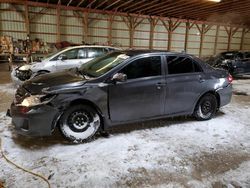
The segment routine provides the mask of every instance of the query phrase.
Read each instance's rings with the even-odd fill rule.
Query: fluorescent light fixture
[[[218,3],[222,1],[220,0],[206,0],[209,1]]]

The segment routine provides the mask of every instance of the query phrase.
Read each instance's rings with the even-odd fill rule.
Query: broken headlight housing
[[[32,107],[40,105],[49,103],[55,96],[56,95],[31,95],[23,99],[23,101],[18,106],[28,107]]]

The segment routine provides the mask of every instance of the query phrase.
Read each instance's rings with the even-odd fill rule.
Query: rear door
[[[110,117],[112,121],[116,122],[120,122],[143,119],[162,115],[164,114],[165,85],[165,75],[162,61],[162,57],[159,55],[154,56],[142,57],[133,61],[120,70],[119,73],[123,73],[127,75],[127,81],[123,82],[118,82],[109,86],[109,100]]]
[[[167,65],[167,69],[166,83],[167,81],[166,91],[165,114],[171,114],[191,112],[195,102],[200,95],[205,89],[206,81],[205,76],[199,64],[189,57],[184,55],[182,56],[166,56]]]

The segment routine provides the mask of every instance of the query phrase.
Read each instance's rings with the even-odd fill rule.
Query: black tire
[[[76,106],[72,106],[64,112],[60,119],[59,124],[59,128],[63,136],[70,141],[75,143],[84,142],[85,142],[91,139],[98,132],[100,127],[101,127],[101,118],[100,116],[95,109],[87,105],[74,105]]]
[[[208,93],[209,94],[205,94],[198,102],[194,111],[194,117],[198,120],[208,120],[212,118],[216,114],[217,110],[217,100],[215,95]]]

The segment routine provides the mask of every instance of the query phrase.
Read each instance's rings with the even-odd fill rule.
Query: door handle
[[[156,84],[157,88],[157,89],[161,89],[161,87],[166,85],[166,83],[158,83]]]
[[[205,79],[204,79],[200,77],[199,80],[200,83],[205,82]]]

